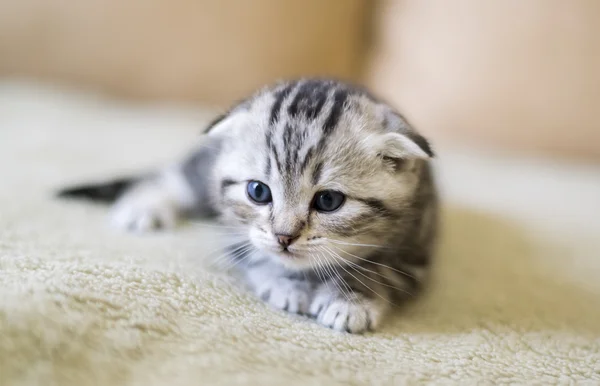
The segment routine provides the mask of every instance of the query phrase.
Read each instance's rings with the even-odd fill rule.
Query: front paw
[[[176,224],[178,215],[176,207],[160,189],[152,185],[144,185],[135,188],[116,202],[112,210],[112,225],[119,230],[125,230],[137,232],[144,232],[159,229],[173,228]]]
[[[259,285],[256,290],[258,296],[273,307],[287,311],[291,313],[306,314],[310,303],[310,290],[307,283],[282,277],[269,280]]]
[[[311,304],[309,312],[320,324],[338,331],[343,331],[351,333],[362,333],[368,330],[375,330],[379,324],[385,310],[387,306],[380,300],[376,300],[370,299],[360,294],[352,294],[347,298],[335,293],[331,293],[327,291],[323,291],[317,295]]]

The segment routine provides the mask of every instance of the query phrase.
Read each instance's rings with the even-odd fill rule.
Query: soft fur
[[[113,209],[113,223],[120,228],[137,231],[174,226],[181,215],[215,214],[230,233],[229,255],[259,296],[274,307],[312,316],[323,325],[339,330],[357,333],[376,327],[387,310],[417,292],[426,276],[435,242],[438,208],[435,188],[429,163],[433,154],[426,140],[415,131],[402,116],[361,89],[335,81],[309,79],[282,83],[263,89],[233,108],[209,127],[201,144],[188,157],[156,174],[141,178],[117,194],[106,185],[66,190],[63,194],[99,198],[103,189],[110,195],[120,195]],[[329,190],[342,193],[346,198],[337,211],[323,212],[314,209],[315,193]],[[248,195],[247,186],[250,181],[259,181],[270,187],[272,202],[257,205]],[[293,240],[287,247],[277,241],[281,234]]]

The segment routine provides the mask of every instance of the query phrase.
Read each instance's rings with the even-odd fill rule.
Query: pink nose
[[[277,234],[276,236],[279,244],[283,247],[286,248],[294,242],[298,237],[297,235],[296,235]]]

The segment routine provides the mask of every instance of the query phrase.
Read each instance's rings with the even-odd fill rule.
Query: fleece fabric
[[[357,336],[330,331],[307,319],[274,311],[238,286],[235,280],[207,263],[209,256],[218,257],[218,236],[227,230],[206,221],[184,224],[174,231],[145,235],[122,234],[108,227],[106,206],[56,200],[52,193],[61,186],[146,170],[182,155],[214,112],[207,108],[188,108],[117,101],[71,91],[4,80],[0,85],[0,385],[116,385],[416,384],[536,384],[600,383],[600,166],[572,165],[555,161],[520,158],[469,149],[438,149],[437,172],[444,198],[442,239],[429,290],[419,299],[392,313],[379,331]]]

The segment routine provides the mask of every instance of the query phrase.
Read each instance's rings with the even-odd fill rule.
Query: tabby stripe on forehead
[[[270,128],[266,131],[265,141],[266,139],[266,145],[267,149],[270,149],[272,144],[271,138],[273,130],[274,129]]]
[[[285,163],[288,171],[299,170],[293,166],[295,166],[298,164],[299,158],[299,152],[302,146],[304,138],[301,134],[303,132],[296,127],[288,123],[285,128],[283,138],[284,146],[284,150],[286,153],[286,158]]]
[[[292,159],[294,150],[297,149],[292,143],[292,139],[294,127],[288,123],[284,130],[283,140],[285,156],[285,163],[287,171],[290,172],[292,169]]]
[[[314,154],[314,146],[312,147],[310,147],[305,156],[300,168],[300,172],[301,174],[304,173],[308,165]]]
[[[313,185],[317,185],[321,177],[322,172],[323,164],[322,162],[318,162],[313,171],[312,178]]]
[[[306,114],[309,119],[315,119],[320,113],[327,99],[327,94],[329,88],[322,85],[320,87],[315,89],[312,96],[316,99],[315,103],[312,103],[308,109]]]
[[[291,143],[294,129],[291,124],[287,123],[284,129],[283,136],[283,140],[284,150],[286,150],[290,148],[292,144]]]
[[[281,89],[274,93],[275,100],[271,109],[269,121],[269,129],[266,133],[266,144],[267,148],[271,150],[274,156],[275,161],[280,174],[282,174],[282,170],[277,151],[271,137],[272,137],[273,133],[273,126],[279,119],[280,112],[282,105],[285,100],[289,95],[293,89],[296,83],[291,83],[286,85]],[[267,161],[267,165],[266,170],[268,176],[270,174],[271,168],[270,156],[268,156]]]
[[[271,109],[270,116],[269,124],[274,125],[278,121],[280,113],[281,107],[284,101],[293,89],[295,84],[292,83],[287,85],[282,89],[278,91],[274,94],[275,100]]]
[[[343,89],[339,89],[335,91],[333,104],[329,115],[326,120],[323,127],[323,132],[325,136],[329,135],[337,125],[338,122],[343,112],[344,104],[348,96],[348,91]]]
[[[300,85],[298,90],[288,108],[288,114],[292,117],[296,117],[298,114],[299,104],[306,101],[309,97],[310,82],[307,82]]]
[[[296,117],[299,113],[303,113],[310,119],[316,118],[326,101],[327,97],[327,87],[323,82],[315,80],[310,80],[301,85],[293,100],[288,108],[288,112],[291,117]]]
[[[270,177],[271,169],[271,163],[270,154],[267,154],[265,170],[265,174],[267,177],[268,178]]]
[[[299,162],[299,158],[300,156],[299,154],[304,145],[304,141],[306,140],[307,134],[306,136],[307,132],[306,130],[298,130],[297,126],[294,132],[295,136],[294,137],[294,145],[292,157],[292,161],[298,171],[297,167]]]
[[[271,147],[271,151],[276,164],[278,170],[280,175],[282,176],[284,175],[283,170],[281,163],[279,159],[279,155],[276,148],[274,144],[272,144]]]

